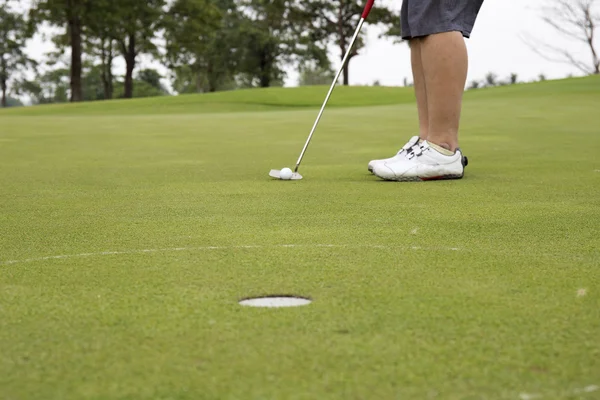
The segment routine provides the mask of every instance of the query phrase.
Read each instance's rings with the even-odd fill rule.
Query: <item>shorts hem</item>
[[[403,40],[408,40],[416,38],[420,38],[435,34],[458,31],[462,33],[463,37],[470,38],[471,34],[471,29],[466,29],[462,27],[450,25],[449,26],[441,27],[435,29],[423,30],[417,30],[413,33],[412,31],[407,33],[406,35],[404,34],[401,36]]]

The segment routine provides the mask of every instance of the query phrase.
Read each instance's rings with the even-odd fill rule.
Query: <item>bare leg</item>
[[[417,101],[419,121],[420,138],[424,140],[428,139],[429,125],[429,121],[426,86],[425,81],[425,77],[423,69],[421,50],[421,44],[422,40],[419,38],[415,38],[410,41],[412,71],[413,75],[414,89]]]
[[[463,94],[466,81],[468,66],[468,57],[464,38],[460,32],[448,32],[428,36],[422,39],[420,45],[421,57],[425,80],[428,117],[428,131],[427,140],[451,151],[455,151],[458,146],[458,133]]]

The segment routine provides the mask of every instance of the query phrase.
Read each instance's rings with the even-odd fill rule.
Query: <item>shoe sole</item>
[[[423,182],[427,181],[446,180],[453,180],[462,179],[464,175],[443,175],[445,176],[430,177],[426,178],[412,177],[401,177],[392,179],[380,178],[388,181],[403,182]]]
[[[464,169],[468,164],[468,158],[465,156],[463,156],[461,162]],[[462,174],[460,177],[456,178],[457,177],[447,178],[436,178],[439,179],[443,180],[446,179],[460,179],[462,178]],[[374,174],[373,168],[370,166],[368,166],[368,171],[372,174]],[[426,179],[429,180],[435,180],[433,179]],[[417,179],[420,180],[422,179]]]

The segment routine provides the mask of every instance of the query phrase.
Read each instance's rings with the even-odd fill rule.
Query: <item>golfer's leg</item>
[[[428,129],[427,140],[451,151],[455,150],[458,146],[458,133],[463,94],[466,81],[468,66],[467,50],[463,36],[460,32],[447,32],[430,35],[421,39],[420,46],[421,58],[425,84],[427,104],[426,109],[428,113]]]
[[[428,103],[426,87],[422,61],[421,47],[422,39],[420,38],[415,38],[410,40],[411,58],[412,70],[415,94],[417,102],[419,122],[420,138],[424,140],[428,138],[429,117],[428,112]]]

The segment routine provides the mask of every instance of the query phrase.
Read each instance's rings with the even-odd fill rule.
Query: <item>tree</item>
[[[94,43],[95,45],[91,45],[90,54],[96,55],[100,59],[100,63],[98,64],[103,90],[103,99],[112,99],[114,90],[113,85],[114,81],[112,69],[114,59],[116,55],[116,47],[114,39],[112,37],[103,35],[99,37],[93,42],[94,39],[88,39],[88,43]],[[96,49],[95,53],[92,49]]]
[[[19,107],[23,106],[23,103],[18,99],[11,97],[7,97],[6,102],[6,107]]]
[[[324,85],[330,85],[336,74],[329,68],[325,68],[316,66],[307,66],[300,69],[299,86]]]
[[[239,86],[234,77],[233,74],[229,74],[221,79],[219,79],[217,86],[212,86],[208,77],[202,74],[192,71],[189,65],[183,65],[173,69],[172,80],[172,85],[175,92],[180,93],[191,93],[210,92],[214,87],[214,91],[232,90],[238,88]]]
[[[533,50],[544,58],[550,61],[570,64],[585,74],[600,74],[600,52],[597,41],[596,29],[600,24],[600,0],[548,0],[549,5],[542,8],[542,20],[564,37],[584,44],[589,50],[591,58],[587,61],[583,61],[577,58],[569,48],[565,49],[531,37],[524,37],[525,41]]]
[[[1,102],[1,107],[7,107],[7,93],[9,80],[20,70],[21,70],[35,63],[26,56],[24,50],[27,38],[31,36],[26,22],[20,14],[11,10],[6,1],[0,1],[0,88],[2,93]]]
[[[283,65],[292,61],[292,57],[298,52],[298,12],[292,0],[240,0],[238,4],[241,15],[239,19],[237,41],[239,48],[239,62],[236,70],[241,74],[239,78],[243,86],[252,86],[267,87],[272,86],[276,82],[282,82],[284,77]]]
[[[87,68],[84,68],[86,71],[82,79],[83,91],[83,101],[91,101],[102,100],[107,99],[103,79],[103,71],[102,66],[98,65],[87,65]]]
[[[70,69],[66,68],[57,68],[42,74],[37,74],[34,80],[20,80],[16,86],[16,94],[25,94],[29,96],[34,104],[60,103],[69,101],[70,73]]]
[[[495,73],[491,72],[489,72],[485,77],[485,85],[488,87],[492,87],[497,85],[497,76]]]
[[[481,82],[477,80],[472,80],[474,81],[471,81],[467,89],[470,90],[472,90],[477,89],[481,87]]]
[[[115,37],[118,24],[118,9],[114,4],[114,0],[94,0],[93,17],[89,18],[86,22],[84,37],[84,50],[89,56],[95,60],[99,60],[99,63],[92,66],[95,70],[91,76],[97,77],[101,80],[103,93],[100,99],[112,99],[114,90],[113,86],[114,82],[112,69],[114,60],[118,53],[117,45]],[[84,90],[84,97],[90,97],[85,92]]]
[[[158,91],[164,93],[168,93],[167,89],[165,89],[160,81],[163,77],[159,72],[154,69],[142,69],[137,74],[137,79],[138,81],[147,83],[150,87],[154,88]]]
[[[32,22],[37,24],[43,21],[46,21],[53,25],[65,28],[65,41],[57,40],[56,43],[63,43],[69,46],[71,50],[70,75],[70,101],[75,102],[83,100],[82,83],[82,36],[85,23],[89,18],[90,13],[90,8],[93,7],[93,0],[33,0],[33,6],[31,12]]]
[[[234,33],[237,25],[238,17],[232,2],[225,0],[218,1],[212,0],[176,0],[166,13],[163,24],[165,28],[166,56],[170,67],[179,79],[194,80],[194,85],[185,84],[187,91],[191,89],[196,92],[213,92],[220,89],[230,82],[235,66],[235,53],[239,50]]]
[[[202,92],[205,85],[202,77],[193,71],[189,65],[175,66],[171,65],[172,73],[172,86],[175,92],[180,94],[189,93],[195,93]]]
[[[125,61],[126,66],[124,86],[124,97],[129,98],[133,97],[133,74],[136,64],[136,59],[139,54],[143,53],[156,54],[158,50],[152,41],[153,40],[160,25],[163,11],[162,9],[165,4],[165,0],[111,0],[114,8],[115,23],[113,34],[118,47]]]
[[[87,61],[84,65],[84,73],[82,81],[83,87],[84,101],[88,101],[105,100],[113,98],[113,92],[117,92],[116,97],[123,98],[124,85],[123,82],[113,78],[111,73],[111,79],[110,86],[111,92],[107,94],[106,89],[106,71],[104,66],[100,64],[93,64]],[[139,79],[134,79],[134,86],[140,82],[150,87],[153,86]],[[160,87],[159,92],[166,92],[164,88]],[[157,79],[153,76],[147,78],[153,80]],[[134,93],[132,97],[136,97],[134,88]],[[152,69],[152,71],[158,73]]]
[[[164,91],[157,88],[144,81],[138,79],[134,79],[132,98],[154,97],[168,95]],[[124,81],[115,81],[115,88],[117,89],[117,93],[121,93],[121,95],[117,95],[118,98],[124,98]]]
[[[134,81],[132,97],[145,97],[160,96],[168,94],[166,89],[160,83],[161,76],[156,70],[150,69],[144,69],[137,73]],[[101,65],[84,65],[84,69],[85,73],[82,80],[83,84],[84,100],[86,101],[105,100],[104,86],[102,78],[103,71]],[[124,92],[124,81],[117,80],[111,84],[117,91],[119,98],[123,98]]]
[[[349,47],[351,39],[355,31],[363,10],[364,2],[360,0],[307,0],[299,3],[304,15],[303,21],[310,36],[310,40],[321,45],[321,48],[326,48],[328,44],[333,43],[338,47],[340,60],[342,60]],[[396,37],[400,18],[391,8],[380,5],[372,9],[368,19],[368,23],[383,25],[387,30],[387,35]],[[343,71],[343,85],[349,85],[349,65],[352,58],[356,57],[365,44],[365,33],[364,28],[357,39]]]

